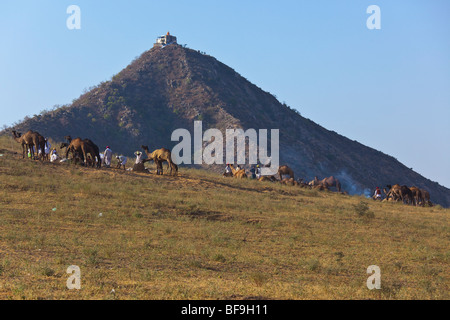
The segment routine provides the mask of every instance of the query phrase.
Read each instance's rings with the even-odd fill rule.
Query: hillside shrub
[[[375,214],[371,211],[369,210],[369,206],[366,202],[362,201],[355,205],[353,205],[355,211],[359,217],[372,218],[376,217],[375,216]]]

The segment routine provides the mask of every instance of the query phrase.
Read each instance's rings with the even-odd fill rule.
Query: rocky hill
[[[107,82],[103,82],[82,95],[70,105],[25,120],[15,128],[22,132],[32,129],[61,142],[65,135],[88,137],[97,143],[102,150],[107,144],[116,152],[130,155],[143,144],[149,145],[150,149],[175,146],[170,137],[174,129],[183,128],[193,131],[193,121],[203,120],[203,129],[217,128],[223,131],[228,128],[280,129],[280,162],[294,168],[296,175],[310,181],[316,176],[321,178],[333,175],[340,179],[344,189],[353,194],[371,193],[374,187],[397,183],[424,188],[430,191],[432,200],[446,207],[450,207],[450,190],[422,176],[408,168],[392,157],[328,130],[303,117],[296,111],[278,101],[274,96],[249,82],[235,71],[212,57],[176,44],[172,44],[162,48],[156,47],[147,51]],[[218,167],[207,167],[216,171]]]

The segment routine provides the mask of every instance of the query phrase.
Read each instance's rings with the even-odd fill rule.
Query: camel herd
[[[264,182],[278,182],[285,185],[293,186],[297,186],[303,188],[316,189],[320,191],[329,190],[334,187],[339,193],[347,194],[346,192],[342,192],[340,183],[338,179],[332,176],[324,179],[320,181],[317,177],[313,180],[306,184],[302,179],[295,180],[294,172],[288,165],[284,165],[279,167],[277,174],[279,178],[273,175],[271,176],[261,176],[257,181]],[[228,172],[223,173],[223,177],[234,177],[240,179],[244,179],[249,178],[244,169],[235,169],[233,165],[230,163],[231,172],[227,173]],[[289,176],[288,178],[284,176]]]
[[[65,138],[69,143],[62,143],[60,147],[62,150],[65,146],[66,150],[65,158],[68,159],[69,152],[70,154],[71,152],[74,159],[81,158],[82,163],[86,163],[87,166],[97,166],[97,168],[101,168],[100,154],[98,146],[93,142],[89,139],[82,140],[81,138],[72,139],[71,136],[66,136]]]
[[[74,139],[70,136],[64,136],[66,142],[61,143],[60,149],[65,149],[65,159],[68,159],[70,153],[75,164],[76,163],[80,162],[88,167],[92,166],[93,167],[101,168],[102,164],[99,148],[91,139],[82,139],[78,137]],[[12,132],[14,140],[22,145],[23,155],[24,159],[28,150],[32,153],[32,159],[37,160],[48,160],[48,154],[45,153],[45,147],[46,139],[37,132],[31,130],[24,134],[19,133],[14,130]],[[148,146],[140,146],[145,151],[147,158],[142,161],[142,164],[146,162],[153,161],[155,162],[157,169],[157,175],[163,175],[163,167],[162,165],[165,161],[170,169],[170,174],[175,176],[178,172],[178,167],[172,160],[171,151],[165,148],[158,149],[150,153]]]
[[[259,177],[258,181],[263,182],[278,182],[285,185],[296,186],[303,188],[316,189],[321,191],[335,188],[336,192],[347,194],[341,190],[341,184],[338,179],[332,176],[320,180],[316,177],[307,184],[301,179],[295,180],[293,169],[286,165],[279,167],[277,174],[279,178],[275,176],[265,176]],[[70,152],[76,164],[80,160],[83,165],[100,168],[102,163],[98,146],[92,140],[78,138],[72,139],[71,136],[66,136],[67,143],[61,143],[60,149],[66,148],[65,156],[67,160]],[[396,184],[394,186],[388,185],[383,190],[387,197],[382,201],[394,201],[416,206],[431,206],[430,195],[428,191],[415,187],[409,187]],[[15,141],[21,144],[24,158],[29,149],[33,160],[45,160],[49,157],[45,150],[46,139],[37,132],[30,130],[23,135],[13,130],[12,134]],[[169,175],[177,175],[178,171],[178,166],[173,162],[170,150],[163,148],[150,152],[148,146],[143,145],[141,146],[148,158],[143,160],[141,165],[146,162],[153,161],[156,165],[158,175],[163,175],[163,163],[167,161],[167,168],[170,169]],[[244,168],[236,168],[231,164],[231,172],[222,174],[225,177],[234,177],[240,179],[244,179],[249,178]]]
[[[295,180],[293,170],[287,166],[284,165],[279,167],[278,174],[279,179],[275,176],[262,176],[257,180],[261,182],[278,182],[285,185],[296,186],[303,188],[315,189],[321,191],[334,189],[341,194],[349,194],[342,190],[340,181],[336,178],[332,176],[320,180],[316,177],[308,183],[306,183],[301,179]],[[433,205],[430,199],[430,193],[426,190],[414,187],[401,186],[397,184],[393,186],[389,185],[383,189],[387,199],[381,200],[384,201],[404,202],[403,203],[416,206],[431,206]],[[244,169],[236,170],[233,165],[230,165],[232,172],[223,174],[224,177],[233,177],[241,179],[248,177]],[[285,178],[285,176],[289,176],[289,178]]]
[[[426,190],[418,188],[414,186],[412,187],[408,187],[404,185],[394,184],[396,185],[387,185],[383,190],[387,198],[383,201],[388,201],[403,202],[401,203],[417,206],[432,206],[432,202],[430,200],[430,193]]]

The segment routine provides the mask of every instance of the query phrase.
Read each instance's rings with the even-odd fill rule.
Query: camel
[[[23,154],[23,158],[24,158],[29,149],[33,154],[33,158],[36,159],[34,152],[35,150],[37,153],[37,148],[40,147],[39,139],[40,135],[40,134],[31,130],[30,130],[23,135],[22,135],[14,130],[12,132],[14,140],[22,145]]]
[[[298,180],[298,184],[300,188],[307,188],[311,189],[311,187],[307,182],[306,184],[303,180],[303,178],[299,179]]]
[[[66,148],[66,152],[67,154],[68,147],[72,140],[71,136],[66,136],[63,138],[69,142],[65,143],[61,143],[60,148],[61,149]]]
[[[242,179],[248,178],[247,174],[245,173],[245,169],[236,170],[233,164],[230,164],[230,167],[233,173],[233,175],[235,178]]]
[[[383,191],[386,196],[387,197],[383,200],[390,201],[394,201],[394,199],[392,195],[390,195],[390,192],[392,188],[390,185],[389,185],[384,188],[383,187]]]
[[[89,144],[92,148],[92,151],[96,154],[92,154],[91,152],[92,159],[92,165],[94,168],[95,164],[95,159],[96,157],[98,162],[97,165],[99,168],[101,165],[101,160],[99,147],[91,140],[89,139],[84,139],[83,141]]]
[[[407,203],[407,204],[414,205],[414,202],[413,193],[410,188],[404,185],[400,187],[402,188],[401,189],[402,197],[403,201]]]
[[[165,148],[158,149],[150,153],[148,147],[143,145],[141,147],[146,153],[148,159],[144,159],[144,163],[150,161],[154,161],[157,167],[157,174],[159,174],[163,175],[163,169],[162,164],[163,162],[167,162],[170,169],[170,173],[172,176],[173,171],[175,171],[174,175],[177,175],[178,171],[178,167],[172,160],[171,151]]]
[[[30,135],[29,137],[29,132],[22,136],[19,134],[14,130],[12,130],[12,134],[14,139],[16,142],[21,144],[23,152],[23,158],[25,158],[25,155],[29,147],[29,145],[33,144],[33,142]]]
[[[311,188],[314,189],[321,191],[327,191],[329,190],[328,187],[325,186],[321,184],[317,184],[319,185],[310,185]]]
[[[414,186],[413,185],[410,189],[412,193],[413,204],[416,206],[420,206],[418,205],[423,202],[421,190],[418,188]]]
[[[412,204],[413,204],[414,200],[413,199],[413,194],[411,190],[411,189],[406,186],[401,186],[397,184],[393,186],[389,185],[386,186],[390,189],[389,190],[386,194],[386,189],[384,189],[385,192],[388,200],[391,196],[394,201],[399,201],[400,199],[403,203]]]
[[[311,189],[311,186],[307,183],[305,183],[303,178],[300,178],[296,181],[298,182],[298,186],[302,188],[307,188]]]
[[[45,151],[46,139],[41,135],[39,135],[38,138],[38,144],[39,142],[38,149],[38,154],[40,149],[40,160],[42,157],[42,160],[49,160],[47,156],[46,155]]]
[[[382,190],[384,191],[386,195],[386,198],[389,202],[389,199],[392,199],[392,201],[397,201],[402,200],[401,190],[401,186],[397,184],[393,185],[395,186],[390,185],[386,185],[387,189],[385,188]]]
[[[281,185],[282,184],[293,186],[299,186],[299,182],[294,180],[294,178],[287,178],[280,181]]]
[[[423,189],[419,189],[421,193],[422,203],[423,206],[427,205],[429,206],[433,206],[432,202],[430,200],[430,194],[427,190]]]
[[[278,170],[278,174],[281,182],[283,179],[283,175],[290,175],[288,176],[292,179],[294,179],[294,173],[292,169],[286,165],[282,165],[284,166],[280,166]]]
[[[224,172],[223,175],[223,177],[233,177],[233,173],[231,172],[226,173],[228,172]]]
[[[337,179],[333,176],[327,177],[329,178],[324,178],[323,180],[319,180],[316,175],[314,180],[309,183],[309,185],[313,187],[317,186],[321,186],[320,185],[327,189],[334,187],[336,188],[338,192],[341,192],[341,185],[338,179]]]
[[[277,180],[275,176],[263,176],[259,178],[258,181],[263,182],[267,181],[272,182],[278,181]]]
[[[100,168],[101,166],[101,160],[98,146],[94,144],[91,140],[87,139],[81,140],[81,138],[77,138],[72,140],[67,147],[66,152],[66,158],[68,157],[68,153],[71,152],[74,157],[77,152],[80,156],[82,161],[87,165],[88,161],[87,155],[90,154],[92,159],[97,158],[97,167]],[[62,146],[66,144],[62,144]],[[92,164],[94,165],[94,161]]]

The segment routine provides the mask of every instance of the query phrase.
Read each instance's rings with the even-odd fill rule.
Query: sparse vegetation
[[[367,218],[372,219],[376,216],[375,215],[372,211],[370,211],[368,203],[364,201],[361,201],[355,205],[353,205],[355,211],[358,215],[359,217],[363,217]]]
[[[274,299],[449,299],[449,209],[411,207],[390,203],[371,202],[362,198],[249,180],[225,179],[214,173],[182,168],[178,177],[133,173],[110,169],[94,169],[71,165],[43,163],[20,159],[20,146],[10,143],[10,137],[0,137],[0,202],[0,299],[230,299],[253,296]],[[367,266],[375,264],[381,267],[383,289],[370,291],[365,287]],[[72,264],[81,268],[82,288],[73,292],[65,287],[68,276],[65,271]],[[371,213],[370,223],[364,222]]]

